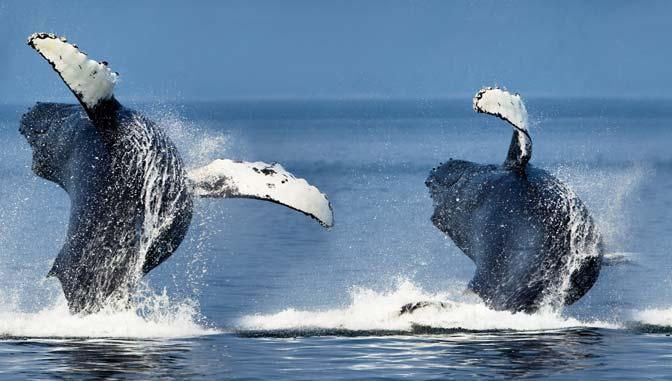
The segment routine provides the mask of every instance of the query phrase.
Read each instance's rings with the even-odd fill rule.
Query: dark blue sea
[[[189,167],[197,167],[218,158],[279,162],[296,175],[307,179],[330,197],[337,224],[328,231],[303,215],[277,205],[253,200],[199,199],[190,232],[175,255],[145,278],[137,296],[137,310],[105,311],[89,316],[70,316],[57,280],[45,277],[64,240],[70,203],[65,191],[31,173],[31,149],[18,133],[20,115],[31,105],[0,105],[0,379],[201,379],[290,380],[475,379],[538,378],[553,379],[672,379],[672,102],[618,99],[528,99],[534,150],[532,163],[553,173],[571,187],[587,204],[606,240],[608,254],[598,281],[585,298],[561,311],[543,311],[533,315],[491,311],[465,289],[475,267],[430,221],[432,206],[424,181],[430,169],[452,157],[486,163],[502,163],[507,153],[512,128],[500,120],[471,112],[471,99],[458,100],[395,101],[391,100],[272,101],[131,105],[156,120],[175,141]],[[430,308],[399,317],[400,306],[420,300],[452,301],[448,308]]]

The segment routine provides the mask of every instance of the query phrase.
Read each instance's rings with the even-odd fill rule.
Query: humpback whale
[[[473,107],[476,112],[496,116],[513,126],[513,134],[506,159],[502,165],[492,165],[452,159],[432,170],[426,181],[435,209],[431,219],[434,225],[452,239],[456,246],[476,264],[475,274],[468,287],[491,308],[498,310],[533,312],[544,306],[558,308],[576,302],[592,287],[598,277],[604,252],[602,238],[585,205],[572,190],[548,172],[529,164],[532,154],[532,142],[528,128],[526,108],[520,96],[499,88],[483,88],[473,98]],[[403,306],[402,313],[427,305],[419,303]]]
[[[327,197],[305,180],[294,176],[278,164],[224,160],[216,160],[203,167],[187,170],[175,146],[159,126],[142,114],[121,105],[114,96],[113,90],[119,74],[109,69],[107,63],[92,60],[64,38],[45,33],[35,33],[28,38],[28,45],[46,59],[78,100],[80,104],[38,103],[21,118],[20,131],[31,147],[33,154],[32,170],[36,175],[55,183],[66,191],[70,199],[70,217],[65,241],[48,274],[59,279],[71,313],[93,313],[107,306],[126,306],[133,290],[140,278],[165,261],[178,248],[191,224],[194,197],[233,198],[248,198],[268,201],[286,206],[313,218],[327,228],[333,225],[332,209]]]

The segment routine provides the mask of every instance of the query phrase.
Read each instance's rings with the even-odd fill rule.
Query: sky
[[[669,41],[672,24],[672,2],[660,1],[337,1],[84,1],[0,0],[0,104],[73,99],[50,67],[25,44],[27,36],[39,30],[66,36],[94,59],[107,61],[121,76],[116,88],[117,98],[138,101],[206,101],[252,99],[349,99],[353,98],[416,99],[471,97],[483,85],[501,85],[528,96],[645,98],[668,97],[672,86],[672,45]]]

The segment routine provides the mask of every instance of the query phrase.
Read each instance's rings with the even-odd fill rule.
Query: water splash
[[[129,179],[138,179],[142,184],[140,196],[141,204],[144,209],[136,228],[140,235],[139,246],[133,257],[114,255],[108,268],[112,271],[122,265],[119,260],[132,262],[131,269],[124,277],[123,285],[116,292],[106,299],[106,304],[120,309],[127,308],[126,304],[143,275],[143,266],[148,255],[156,249],[156,244],[160,245],[159,252],[171,234],[175,234],[182,222],[175,219],[191,216],[192,202],[183,172],[189,166],[209,161],[216,153],[221,151],[226,139],[222,134],[205,134],[198,136],[200,128],[180,117],[178,113],[165,106],[156,105],[150,108],[147,114],[155,116],[156,124],[147,121],[145,117],[136,114],[125,128],[126,132],[123,136],[123,145],[128,152],[124,156],[138,163],[136,166],[129,165],[123,174]],[[196,252],[190,264],[188,277],[191,282],[198,282],[206,271],[200,253]],[[198,245],[203,250],[201,243],[209,234],[201,226]],[[181,146],[179,151],[173,145],[173,139]],[[188,164],[183,164],[181,157],[189,158]],[[208,220],[201,213],[200,220]],[[198,287],[194,286],[192,291],[198,291]],[[200,264],[202,269],[196,269]]]
[[[596,171],[592,169],[563,166],[556,168],[554,175],[573,186],[563,185],[566,202],[563,206],[567,208],[570,219],[568,223],[569,231],[569,241],[571,254],[564,263],[555,287],[550,287],[544,299],[542,308],[557,310],[561,309],[572,286],[573,276],[579,272],[584,264],[589,262],[591,257],[597,257],[604,248],[604,240],[608,244],[614,244],[625,229],[624,215],[622,209],[627,197],[641,182],[647,171],[642,167],[634,166],[616,174]],[[581,200],[575,191],[574,186],[592,204],[589,208],[589,214],[585,213]],[[593,216],[596,216],[597,224],[593,222]]]
[[[139,163],[138,167],[129,169],[128,178],[139,177],[142,182],[141,200],[144,210],[139,228],[141,233],[138,251],[134,257],[129,259],[134,261],[133,269],[126,279],[127,285],[119,288],[119,292],[108,299],[107,303],[110,308],[123,309],[128,308],[126,301],[130,298],[135,309],[139,291],[136,290],[143,275],[143,265],[147,256],[157,241],[166,238],[166,234],[173,234],[168,229],[174,230],[175,220],[185,207],[191,210],[192,202],[183,172],[186,166],[209,161],[222,149],[226,140],[223,134],[199,134],[200,128],[186,121],[175,112],[162,106],[154,106],[148,114],[156,116],[156,124],[148,123],[144,117],[135,115],[124,139],[131,156]],[[197,213],[200,221],[195,241],[196,246],[186,272],[187,281],[192,284],[192,296],[197,296],[207,267],[204,262],[202,252],[205,248],[205,241],[213,232],[203,226],[210,219],[202,213]],[[187,157],[189,162],[183,166],[182,157]],[[178,144],[181,150],[175,151]],[[173,140],[178,142],[174,148]],[[189,240],[194,244],[194,237]]]
[[[309,333],[330,331],[340,334],[344,331],[378,332],[387,331],[412,333],[418,326],[429,327],[436,329],[454,329],[474,331],[505,330],[527,331],[548,330],[583,327],[619,328],[618,324],[601,321],[583,321],[563,316],[559,313],[546,310],[534,314],[516,313],[492,310],[474,297],[465,297],[461,290],[448,290],[436,293],[428,293],[408,280],[400,280],[392,291],[380,292],[364,288],[356,288],[351,291],[349,304],[341,308],[314,311],[289,308],[274,314],[263,315],[259,314],[246,316],[239,320],[237,330],[244,334],[254,332],[271,333],[279,331]],[[418,309],[412,313],[400,314],[401,306],[420,301],[430,301],[443,302],[443,306],[433,305]]]
[[[227,134],[208,127],[204,122],[197,123],[186,119],[179,114],[175,109],[164,105],[152,105],[142,110],[144,114],[156,122],[171,139],[178,149],[187,168],[191,168],[205,165],[216,159],[226,158],[231,145],[231,138]]]
[[[640,311],[634,311],[633,316],[634,320],[641,323],[654,326],[672,328],[672,307],[666,309],[664,308],[656,308],[648,309]]]
[[[569,254],[563,260],[560,271],[554,284],[547,288],[542,304],[541,310],[561,310],[565,304],[573,301],[570,292],[574,287],[575,276],[589,276],[589,273],[581,274],[583,267],[594,263],[602,253],[603,247],[602,238],[589,213],[574,191],[563,184],[560,184],[564,201],[561,206],[564,210],[562,215],[569,215],[569,220],[567,224],[568,232]]]
[[[114,308],[107,308],[93,314],[83,315],[72,315],[69,311],[65,298],[61,295],[53,304],[36,312],[24,312],[18,306],[16,296],[0,295],[0,337],[5,338],[113,338],[168,338],[191,337],[220,333],[216,330],[204,327],[199,321],[199,315],[193,304],[187,300],[180,302],[173,300],[164,292],[156,295],[144,289],[144,297],[137,299],[138,309],[121,310]]]
[[[142,109],[143,113],[149,116],[170,138],[177,148],[187,169],[205,165],[216,159],[226,158],[230,146],[231,140],[228,134],[210,128],[203,122],[197,123],[186,119],[173,107],[162,104],[152,104]],[[173,276],[174,286],[194,298],[198,298],[204,285],[204,277],[208,270],[209,257],[203,254],[211,250],[213,243],[212,237],[220,233],[219,225],[213,222],[224,218],[221,208],[213,207],[212,203],[203,202],[197,198],[194,202],[193,218],[189,229],[190,233],[181,244],[179,251],[189,253],[189,258],[186,264],[177,263],[177,266],[185,266],[178,269]]]

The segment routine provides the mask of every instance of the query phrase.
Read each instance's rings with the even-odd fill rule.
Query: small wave
[[[575,328],[620,328],[616,324],[600,321],[582,321],[551,311],[541,311],[535,314],[515,313],[491,310],[479,301],[458,301],[459,296],[449,292],[439,293],[427,293],[409,281],[405,280],[400,282],[394,291],[381,293],[368,289],[359,288],[352,291],[350,304],[342,308],[317,311],[306,311],[289,308],[274,314],[264,315],[259,314],[245,316],[238,322],[237,333],[244,336],[360,335],[413,334],[459,332],[506,331],[542,331]],[[412,313],[401,314],[401,306],[420,301],[432,301],[441,302],[417,309]]]
[[[0,302],[0,339],[22,338],[113,338],[136,339],[156,339],[193,337],[220,333],[216,330],[204,327],[196,321],[197,309],[188,302],[179,303],[169,307],[170,301],[164,293],[145,300],[139,308],[121,311],[105,310],[89,315],[73,315],[69,312],[66,300],[62,295],[54,305],[35,312],[22,312],[12,303]]]

